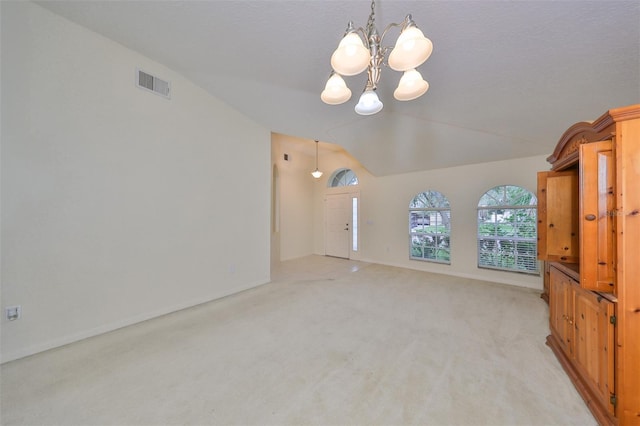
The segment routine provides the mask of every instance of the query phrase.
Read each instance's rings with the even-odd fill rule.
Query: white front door
[[[327,195],[325,203],[325,216],[326,220],[325,231],[325,253],[329,256],[339,257],[348,259],[350,256],[350,245],[352,206],[351,196],[348,194]]]

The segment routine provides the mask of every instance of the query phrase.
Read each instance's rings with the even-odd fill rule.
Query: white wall
[[[477,268],[477,223],[476,210],[479,199],[487,190],[499,185],[518,185],[536,193],[537,171],[550,169],[544,155],[525,158],[494,162],[377,178],[365,174],[361,179],[362,215],[361,224],[363,258],[369,261],[514,285],[538,289],[542,289],[542,277],[538,276]],[[439,191],[448,197],[451,207],[451,265],[446,265],[408,259],[408,226],[407,219],[409,203],[416,194],[430,189]]]
[[[314,253],[314,236],[313,229],[315,212],[314,207],[314,188],[320,184],[309,173],[315,169],[315,159],[301,152],[298,145],[305,142],[313,144],[314,142],[275,133],[272,136],[272,163],[278,168],[280,187],[280,201],[279,234],[272,238],[273,245],[279,243],[279,247],[272,247],[273,252],[277,253],[279,248],[279,260],[283,261],[310,255]],[[289,156],[289,162],[282,158],[286,152]]]
[[[2,361],[6,361],[249,288],[269,281],[270,132],[233,110],[170,69],[28,2],[2,2],[2,306],[22,305],[23,319],[9,322],[2,318]],[[136,66],[172,82],[171,101],[134,87]]]

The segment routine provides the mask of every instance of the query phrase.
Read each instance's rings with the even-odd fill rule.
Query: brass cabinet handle
[[[586,220],[588,221],[592,221],[596,219],[596,216],[592,214],[587,214],[585,217]]]

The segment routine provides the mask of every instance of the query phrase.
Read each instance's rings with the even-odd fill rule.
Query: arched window
[[[355,173],[350,169],[337,169],[328,181],[328,186],[332,187],[351,186],[358,185],[358,179]]]
[[[478,223],[478,267],[528,273],[538,274],[537,249],[537,199],[535,195],[522,187],[509,185],[503,185],[492,188],[480,198],[477,211]]]
[[[418,194],[411,201],[409,207],[410,258],[411,259],[445,263],[450,264],[450,223],[451,213],[448,199],[441,192],[429,190]]]

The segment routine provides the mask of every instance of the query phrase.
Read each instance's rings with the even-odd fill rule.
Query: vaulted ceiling
[[[330,57],[350,20],[364,28],[370,11],[370,1],[295,0],[211,1],[108,1],[44,1],[42,6],[172,68],[271,131],[311,140],[316,139],[342,146],[372,173],[378,176],[550,153],[564,130],[577,121],[593,120],[608,109],[640,102],[640,1],[451,1],[411,1],[379,0],[376,4],[376,24],[380,32],[390,22],[401,22],[408,12],[434,45],[433,55],[418,69],[430,84],[429,92],[415,101],[399,102],[392,98],[401,74],[384,67],[378,93],[385,106],[382,112],[364,118],[352,110],[366,82],[366,74],[344,78],[354,94],[351,100],[339,106],[324,105],[319,96],[330,73]],[[383,45],[393,45],[398,34],[392,30]]]

